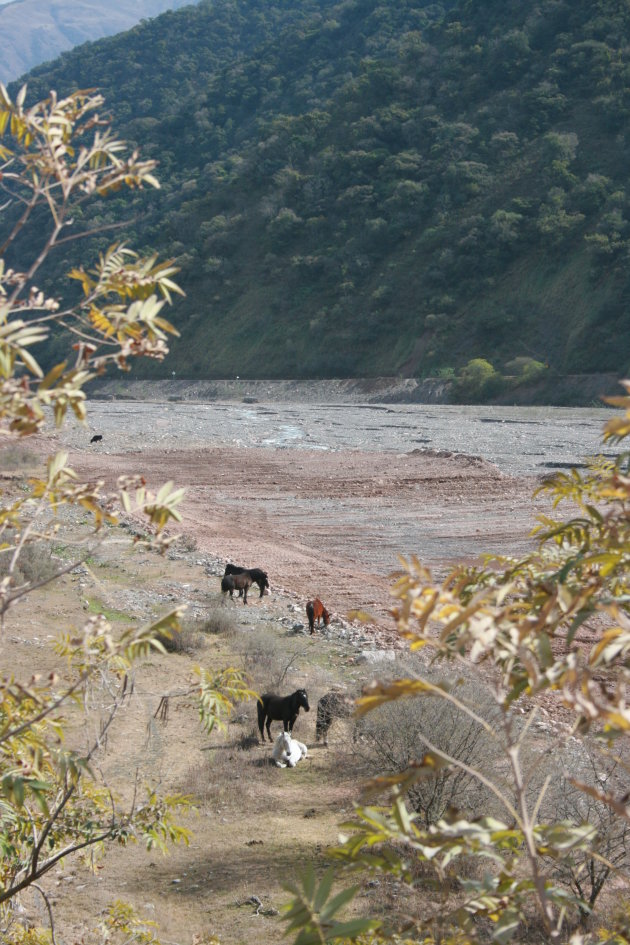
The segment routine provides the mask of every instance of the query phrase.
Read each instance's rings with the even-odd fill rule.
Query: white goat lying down
[[[294,767],[303,758],[307,757],[307,746],[292,737],[289,732],[282,732],[276,739],[272,753],[272,760],[277,767]]]

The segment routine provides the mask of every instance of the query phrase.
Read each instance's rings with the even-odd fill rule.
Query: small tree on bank
[[[180,290],[173,280],[176,269],[153,256],[141,257],[123,243],[114,243],[88,268],[79,265],[68,274],[82,293],[46,295],[37,285],[44,266],[51,270],[57,246],[90,235],[80,230],[82,204],[96,195],[103,197],[129,187],[158,186],[152,161],[143,161],[114,136],[107,122],[99,118],[102,97],[82,90],[60,100],[56,95],[27,107],[25,87],[14,103],[0,84],[0,270],[0,435],[5,445],[40,432],[53,420],[59,428],[70,409],[81,422],[87,415],[85,385],[112,365],[127,371],[132,357],[164,358],[168,336],[177,333],[161,312]],[[180,796],[162,797],[140,784],[132,802],[123,805],[96,771],[108,734],[133,693],[129,675],[135,663],[162,646],[157,636],[177,629],[178,609],[155,623],[116,632],[102,615],[90,617],[80,631],[59,633],[56,648],[68,667],[63,674],[22,680],[3,674],[0,680],[0,937],[5,944],[54,942],[53,910],[40,880],[65,858],[89,854],[92,859],[109,843],[142,842],[148,849],[187,840],[187,832],[176,823],[175,814],[188,801]],[[45,474],[4,499],[0,512],[0,652],[13,606],[74,568],[104,542],[120,510],[145,520],[154,547],[165,550],[164,526],[180,520],[177,508],[183,493],[168,483],[152,494],[140,476],[120,477],[115,492],[106,494],[102,482],[81,482],[65,453],[48,458]],[[200,667],[190,693],[197,697],[201,722],[208,732],[229,712],[234,701],[253,696],[237,670],[211,671]],[[61,510],[76,508],[91,521],[76,541],[73,561],[45,572],[19,566],[40,546],[51,547]],[[65,747],[73,713],[84,711],[94,686],[108,692],[107,708],[79,750]],[[98,935],[108,941],[147,942],[155,939],[127,908],[117,903]],[[31,888],[45,901],[50,921],[48,933],[27,927],[15,907],[21,892]],[[60,335],[65,338],[66,358],[44,373],[38,355]],[[8,255],[21,263],[8,265]]]

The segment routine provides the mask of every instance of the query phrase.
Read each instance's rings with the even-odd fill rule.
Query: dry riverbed
[[[59,942],[75,945],[109,902],[122,897],[157,924],[165,942],[190,945],[196,936],[217,934],[223,943],[280,942],[283,930],[278,911],[288,897],[282,886],[309,861],[322,868],[328,863],[327,848],[337,841],[339,825],[356,801],[362,772],[346,762],[344,743],[350,723],[338,722],[327,749],[315,744],[316,700],[335,684],[356,693],[370,678],[402,672],[406,654],[391,624],[389,586],[398,553],[416,553],[443,576],[454,559],[474,559],[480,550],[511,551],[528,546],[527,532],[533,521],[532,480],[511,478],[480,458],[427,449],[387,452],[250,449],[226,445],[178,449],[149,435],[132,444],[110,432],[103,443],[91,447],[84,431],[70,431],[33,442],[41,456],[65,447],[77,472],[113,488],[119,473],[143,473],[153,489],[169,478],[188,489],[182,508],[182,536],[165,557],[115,544],[103,547],[86,564],[15,608],[4,633],[3,659],[19,676],[48,670],[58,664],[52,648],[54,630],[80,626],[90,613],[105,613],[116,626],[139,624],[184,603],[189,644],[184,652],[154,656],[137,671],[134,697],[109,739],[101,764],[108,782],[128,804],[138,782],[192,795],[198,810],[181,816],[193,835],[189,846],[176,847],[168,858],[130,846],[109,852],[93,874],[68,861],[46,880],[46,889],[56,903]],[[199,730],[195,707],[178,696],[188,688],[195,663],[216,667],[236,664],[249,672],[255,689],[307,687],[313,711],[300,717],[295,734],[309,746],[309,758],[294,770],[278,770],[268,764],[269,749],[255,743],[255,702],[239,708],[225,733],[207,737]],[[220,578],[226,560],[266,568],[272,593],[261,599],[252,593],[248,607],[220,598]],[[396,885],[364,885],[354,907],[357,912],[396,912],[402,905]],[[334,614],[331,626],[312,637],[305,633],[304,603],[317,594]],[[107,696],[95,692],[91,724],[96,725]],[[27,899],[26,907],[45,922],[40,901]],[[155,716],[164,696],[170,696],[167,719]],[[351,618],[356,609],[373,614],[367,625]],[[113,541],[129,535],[130,527],[110,530]],[[65,561],[63,529],[56,553]],[[68,538],[78,522],[67,524]]]

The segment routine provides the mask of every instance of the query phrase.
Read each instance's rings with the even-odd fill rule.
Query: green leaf
[[[323,905],[329,896],[335,876],[333,868],[329,868],[324,875],[317,890],[313,903],[315,911],[320,911]]]
[[[316,888],[316,877],[314,867],[310,863],[307,869],[302,876],[302,885],[307,898],[311,902],[313,901]]]
[[[520,924],[520,915],[518,911],[508,908],[503,911],[492,932],[492,939],[501,945],[505,945],[514,936]]]
[[[331,934],[326,936],[327,941],[333,941],[339,939],[353,939],[362,934],[379,928],[381,924],[378,920],[374,919],[356,918],[340,924],[335,924],[331,930]]]
[[[328,921],[342,908],[354,898],[358,890],[358,886],[353,886],[339,892],[332,898],[320,912],[322,921]]]

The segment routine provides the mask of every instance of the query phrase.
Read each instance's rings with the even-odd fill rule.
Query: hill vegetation
[[[79,48],[31,74],[28,94],[38,98],[52,88],[100,87],[122,133],[160,163],[161,196],[150,204],[138,193],[127,232],[136,244],[176,258],[187,297],[178,307],[177,325],[182,333],[166,368],[187,377],[290,377],[448,374],[481,357],[506,374],[531,369],[531,358],[559,372],[627,371],[630,338],[628,252],[628,144],[630,129],[629,7],[609,0],[546,0],[485,3],[365,0],[240,3],[207,0],[137,26],[132,32]],[[89,226],[119,222],[124,211],[115,201],[84,222]],[[166,367],[148,365],[144,373],[163,376]]]
[[[0,26],[3,38],[2,58],[0,62],[0,81],[7,83],[44,61],[54,59],[61,53],[81,43],[128,30],[143,18],[156,16],[168,9],[176,9],[191,0],[112,0],[105,5],[95,0],[6,0],[0,7]]]

